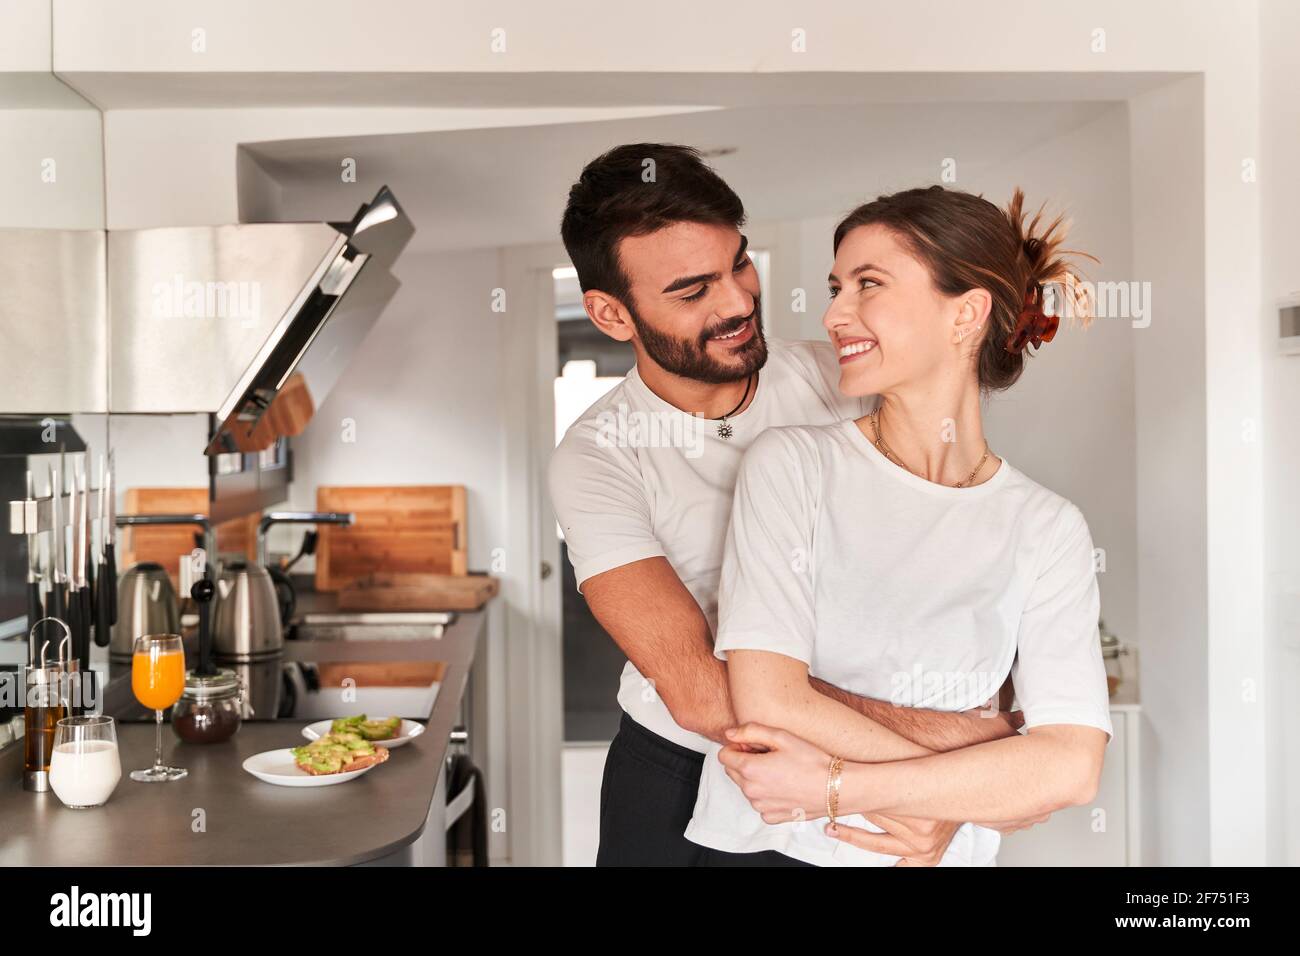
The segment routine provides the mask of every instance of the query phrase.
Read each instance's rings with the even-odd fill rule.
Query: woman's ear
[[[975,289],[966,293],[959,299],[957,315],[953,327],[953,342],[958,343],[976,335],[985,325],[992,307],[992,298],[986,290]]]
[[[630,316],[618,300],[600,291],[592,290],[584,293],[583,298],[584,309],[595,326],[612,339],[622,342],[630,341],[633,337],[635,329]]]

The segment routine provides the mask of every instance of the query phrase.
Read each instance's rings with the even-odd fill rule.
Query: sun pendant
[[[732,438],[734,432],[732,426],[724,420],[719,423],[717,430],[718,437],[725,440],[728,440]]]

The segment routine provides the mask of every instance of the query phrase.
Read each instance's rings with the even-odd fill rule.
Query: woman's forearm
[[[727,668],[733,708],[740,723],[755,722],[786,730],[828,752],[842,756],[846,759],[870,762],[908,759],[926,755],[931,751],[892,731],[842,703],[820,693],[811,686],[807,665],[793,658],[773,652],[754,650],[736,650],[729,653]]]
[[[740,721],[754,721],[785,729],[828,752],[843,756],[847,760],[868,762],[904,761],[929,755],[931,751],[890,730],[849,707],[815,691],[805,683],[806,691],[800,690],[793,693],[762,693],[762,703],[749,699],[759,695],[742,693],[734,702]]]
[[[1106,738],[1104,732],[1091,728],[1062,725],[1021,736],[993,741],[952,752],[886,763],[845,763],[839,800],[842,813],[892,813],[929,819],[956,821],[1021,819],[1049,813],[1090,800],[1095,795]]]

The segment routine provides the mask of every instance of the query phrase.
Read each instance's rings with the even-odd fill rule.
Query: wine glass
[[[156,634],[139,637],[134,641],[132,667],[132,687],[135,697],[142,705],[155,711],[156,741],[154,766],[148,769],[131,771],[131,780],[143,782],[170,782],[187,776],[187,769],[166,766],[162,764],[162,725],[163,711],[176,703],[182,695],[185,683],[185,661],[181,635]]]
[[[120,780],[121,770],[114,720],[110,716],[91,716],[63,717],[56,725],[49,775],[50,787],[66,806],[76,809],[96,807],[106,802]]]

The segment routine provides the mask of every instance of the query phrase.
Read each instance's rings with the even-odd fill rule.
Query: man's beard
[[[646,353],[663,369],[677,376],[710,384],[722,384],[746,379],[765,364],[767,352],[761,321],[761,302],[755,298],[753,313],[744,320],[728,319],[704,330],[695,340],[678,339],[654,329],[641,319],[634,308],[629,305],[628,310]],[[714,359],[707,351],[707,343],[710,338],[738,330],[749,319],[755,322],[755,333],[751,339],[732,353],[738,361],[734,364],[725,364]]]

